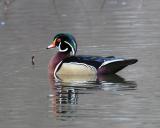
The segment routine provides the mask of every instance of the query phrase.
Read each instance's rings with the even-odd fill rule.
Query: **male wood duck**
[[[77,48],[77,44],[75,39],[71,34],[65,33],[60,33],[55,36],[52,42],[47,48],[48,49],[49,49],[57,47],[59,51],[58,52],[55,56],[50,59],[48,67],[48,73],[53,76],[55,77],[58,75],[90,75],[109,74],[114,74],[116,73],[125,67],[129,65],[133,64],[137,62],[137,59],[130,59],[120,58],[112,56],[106,57],[97,56],[81,55],[77,55],[76,57]]]

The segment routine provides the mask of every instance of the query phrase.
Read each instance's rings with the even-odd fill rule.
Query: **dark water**
[[[160,128],[160,69],[159,51],[160,45],[160,1],[156,0],[33,0],[0,0],[0,71],[1,75],[0,80],[0,127],[5,128],[64,128],[98,128],[96,127],[104,128],[108,127],[113,128]],[[74,34],[78,43],[78,54],[84,54],[108,56],[112,55],[138,58],[139,62],[136,64],[128,67],[116,75],[108,76],[99,76],[98,78],[94,76],[85,77],[73,77],[65,79],[63,82],[56,82],[52,80],[48,80],[47,69],[48,60],[58,51],[54,50],[46,51],[45,49],[52,37],[52,36],[59,32],[69,32]],[[31,65],[31,58],[33,54],[35,57],[35,65]]]

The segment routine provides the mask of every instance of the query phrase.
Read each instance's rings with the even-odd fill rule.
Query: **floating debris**
[[[34,62],[35,59],[34,58],[36,57],[32,56],[32,65],[35,65],[35,60]]]

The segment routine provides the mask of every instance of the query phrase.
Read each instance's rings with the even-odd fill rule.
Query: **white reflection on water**
[[[106,91],[110,91],[113,93],[117,94],[118,91],[133,90],[135,90],[137,87],[136,83],[133,81],[127,81],[123,78],[117,75],[98,75],[97,77],[93,76],[61,76],[61,78],[59,78],[63,81],[59,81],[57,82],[49,76],[49,82],[51,86],[52,90],[52,94],[49,95],[51,104],[50,107],[51,111],[54,115],[56,117],[59,119],[64,120],[64,119],[69,117],[71,118],[75,116],[75,114],[78,110],[78,106],[81,95],[85,95],[85,94],[89,95],[93,95],[93,92],[96,90]],[[120,119],[118,120],[122,120],[124,119]],[[92,115],[91,118],[93,118]]]

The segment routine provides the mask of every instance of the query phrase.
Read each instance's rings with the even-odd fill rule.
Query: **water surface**
[[[94,128],[99,127],[104,128],[108,127],[113,128],[125,127],[134,128],[159,128],[160,126],[160,86],[160,69],[159,71],[160,63],[159,58],[160,54],[159,50],[160,46],[160,18],[159,14],[160,8],[160,1],[156,0],[74,0],[15,0],[0,0],[0,70],[1,74],[0,81],[0,127],[5,128],[27,128],[32,127],[45,128],[43,127],[51,128],[55,127],[62,128]],[[78,54],[82,54],[108,56],[115,55],[120,57],[137,58],[139,62],[120,71],[117,75],[96,77],[87,77],[87,80],[82,77],[67,79],[67,81],[57,82],[53,80],[48,80],[47,67],[49,59],[58,51],[54,50],[45,50],[53,36],[60,32],[70,32],[76,37],[78,44]],[[31,57],[35,55],[35,65],[33,66],[31,62]]]

